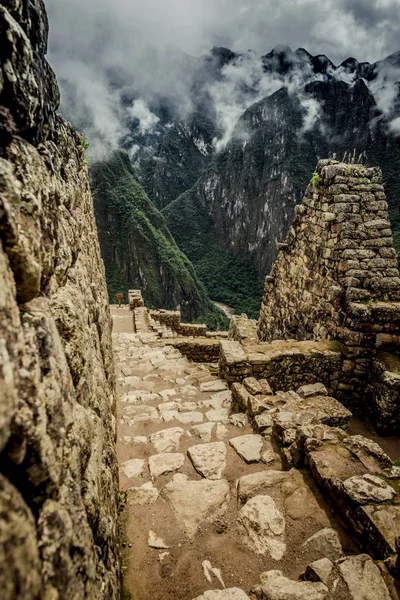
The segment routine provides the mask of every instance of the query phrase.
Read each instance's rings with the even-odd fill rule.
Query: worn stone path
[[[363,555],[371,572],[367,579],[373,595],[359,595],[357,577],[362,581],[366,567],[357,556],[352,565],[342,562],[343,573],[329,590],[327,586],[334,563],[345,554],[357,553],[336,523],[329,509],[305,473],[296,469],[285,471],[270,438],[254,434],[243,414],[231,415],[231,393],[223,381],[210,374],[206,366],[192,363],[147,327],[143,318],[139,333],[133,333],[132,314],[126,308],[112,309],[114,324],[114,346],[120,399],[118,417],[118,449],[121,489],[127,492],[126,529],[126,584],[135,600],[241,600],[256,598],[305,600],[390,599],[373,562]],[[312,562],[312,581],[296,581]],[[262,578],[260,587],[260,575],[267,571],[271,572]],[[350,595],[350,582],[354,590]]]

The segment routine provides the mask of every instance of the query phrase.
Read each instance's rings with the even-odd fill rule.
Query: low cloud
[[[79,127],[83,129],[90,142],[92,156],[98,157],[117,147],[121,139],[132,134],[130,124],[133,118],[138,119],[138,135],[148,135],[159,125],[160,106],[169,108],[168,121],[183,116],[192,110],[192,91],[198,80],[198,57],[214,46],[224,46],[243,54],[242,60],[225,68],[221,78],[209,91],[223,136],[216,144],[221,148],[230,137],[238,118],[251,102],[268,95],[283,85],[293,88],[295,82],[261,74],[261,64],[257,58],[278,44],[289,44],[292,48],[303,47],[313,54],[326,53],[336,65],[349,56],[354,56],[360,60],[373,62],[399,49],[398,37],[400,0],[286,0],[278,5],[275,0],[137,0],[72,0],[46,0],[50,23],[49,59],[58,76],[62,93],[62,111]],[[309,99],[301,97],[305,112],[304,129],[310,128],[318,118],[318,107]],[[386,81],[378,88],[383,91],[379,104],[385,112],[390,99],[384,88],[394,86]],[[343,68],[337,76],[352,84],[352,76]],[[377,87],[373,93],[381,94]],[[255,54],[246,51],[250,47]]]

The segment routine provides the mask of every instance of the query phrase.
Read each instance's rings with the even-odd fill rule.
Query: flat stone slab
[[[232,401],[232,395],[230,390],[225,390],[214,394],[207,400],[203,400],[200,402],[201,406],[216,409],[226,408],[230,408]]]
[[[348,589],[348,596],[349,600],[390,600],[391,596],[377,566],[375,564],[369,555],[361,554],[362,555],[351,556],[341,559],[337,564],[338,569]]]
[[[316,383],[302,386],[297,390],[297,394],[303,398],[308,398],[316,396],[325,396],[329,394],[325,386],[321,383]]]
[[[181,412],[177,414],[176,418],[180,423],[185,424],[201,423],[202,422],[204,417],[203,413],[199,412]]]
[[[197,597],[193,600],[249,600],[249,598],[245,592],[238,588],[228,588],[230,589],[218,590],[210,590],[206,591],[203,595]]]
[[[200,596],[196,596],[198,597],[193,600],[249,600],[248,595],[238,588],[230,588],[226,590],[209,590]]]
[[[344,481],[343,486],[346,492],[351,499],[360,504],[367,504],[373,502],[384,502],[393,499],[396,495],[396,491],[382,479],[374,475],[368,474],[358,476],[354,476]]]
[[[142,505],[152,504],[157,500],[159,495],[158,490],[151,482],[147,482],[141,486],[128,488],[129,497],[129,501],[133,504]]]
[[[215,426],[215,423],[211,422],[206,422],[208,423],[201,423],[203,424],[193,426],[190,431],[192,434],[197,436],[201,439],[206,442],[210,442],[212,438],[212,433]]]
[[[125,476],[130,479],[139,477],[143,473],[145,465],[145,459],[129,459],[121,464],[121,468]]]
[[[244,534],[245,542],[251,550],[260,555],[270,555],[273,560],[281,560],[286,552],[285,535],[285,520],[283,515],[272,498],[267,495],[259,495],[250,499],[241,509],[238,516],[238,524]]]
[[[334,567],[333,563],[327,558],[322,558],[308,565],[305,574],[303,578],[309,581],[320,581],[326,585],[328,585],[329,579],[331,574]]]
[[[214,442],[193,446],[188,449],[188,455],[198,473],[204,477],[212,480],[221,479],[223,473],[226,466],[226,455],[227,451],[224,442]]]
[[[227,509],[230,496],[229,483],[223,479],[214,481],[203,479],[199,481],[188,480],[187,476],[180,474],[176,474],[171,482],[166,485],[160,493],[170,504],[175,514],[178,523],[187,533],[192,539],[195,535],[199,525],[203,522],[212,522],[224,515]]]
[[[179,427],[175,427],[169,429],[161,430],[149,436],[150,441],[159,453],[166,452],[173,452],[179,448],[180,439],[185,433],[183,429]]]
[[[229,423],[230,416],[230,412],[229,409],[228,409],[222,408],[224,409],[213,409],[209,411],[207,411],[205,416],[209,421],[213,422],[217,422],[227,424]]]
[[[316,552],[323,558],[328,558],[332,561],[339,559],[343,554],[342,547],[339,536],[336,531],[330,528],[323,528],[312,536],[303,544],[308,550]]]
[[[161,475],[175,471],[182,467],[184,463],[184,455],[180,453],[161,453],[149,457],[149,468],[151,476],[153,479]]]
[[[247,463],[258,462],[261,460],[261,453],[263,445],[263,439],[261,435],[255,434],[250,434],[246,435],[240,436],[231,439],[229,442],[242,459],[244,459]]]
[[[257,472],[240,477],[237,484],[239,498],[242,503],[246,503],[251,498],[258,495],[261,495],[266,492],[269,488],[278,486],[290,477],[289,472],[273,470],[267,470],[265,471]]]
[[[227,390],[228,386],[227,382],[223,380],[217,380],[215,381],[205,382],[200,384],[200,391],[203,392],[218,392],[222,391]]]
[[[276,600],[324,600],[328,594],[328,589],[322,582],[294,581],[283,576],[282,571],[274,570],[263,573],[261,576],[262,583],[254,589],[257,598],[261,599]]]

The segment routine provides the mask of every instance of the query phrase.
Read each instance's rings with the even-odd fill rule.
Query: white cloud
[[[139,120],[139,131],[141,135],[152,132],[154,128],[159,121],[160,120],[158,116],[152,113],[145,101],[141,99],[138,99],[133,102],[129,112],[131,116]]]

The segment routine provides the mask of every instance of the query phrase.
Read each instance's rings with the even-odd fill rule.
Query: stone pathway
[[[231,415],[232,397],[225,383],[211,374],[206,366],[192,363],[157,334],[148,330],[145,319],[141,319],[139,333],[133,333],[132,314],[126,308],[112,309],[114,324],[114,345],[119,395],[118,443],[121,489],[127,492],[125,563],[125,581],[135,600],[243,600],[247,598],[309,600],[375,600],[391,598],[373,562],[364,554],[367,568],[353,557],[353,563],[340,562],[344,554],[358,554],[339,528],[330,511],[305,472],[296,469],[282,470],[281,460],[269,436],[254,435],[243,414]],[[362,578],[368,570],[373,595],[359,595],[356,576]],[[307,571],[309,581],[297,581]]]

